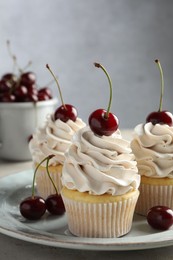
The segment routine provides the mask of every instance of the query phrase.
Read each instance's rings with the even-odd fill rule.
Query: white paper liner
[[[70,232],[74,235],[82,237],[107,238],[119,237],[124,235],[128,233],[131,229],[134,212],[135,207],[138,197],[138,193],[136,193],[135,196],[129,198],[129,199],[117,202],[103,203],[91,203],[81,202],[73,200],[66,198],[62,193],[62,197],[65,205],[68,221],[68,225]]]
[[[139,189],[140,191],[139,199],[138,199],[135,211],[138,215],[139,214],[146,216],[149,209],[154,206],[158,206],[158,205],[170,207],[173,211],[173,186],[171,185],[154,185],[144,184],[142,182]]]
[[[46,169],[41,168],[37,170],[36,177],[36,186],[38,194],[45,199],[50,195],[56,193],[55,189],[52,184],[51,181],[48,176]],[[61,172],[55,171],[57,172],[53,171],[52,172],[49,168],[50,177],[51,176],[59,193],[60,193],[61,189],[62,189],[61,176]]]

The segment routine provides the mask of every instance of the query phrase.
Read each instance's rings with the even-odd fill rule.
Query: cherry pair
[[[60,215],[64,214],[65,210],[64,204],[61,196],[58,192],[54,182],[50,175],[49,170],[49,160],[55,156],[53,155],[49,155],[49,156],[42,160],[37,166],[34,172],[34,174],[32,186],[32,194],[31,196],[24,199],[20,204],[20,212],[23,217],[30,220],[37,220],[41,218],[48,209],[48,212],[54,215]],[[46,200],[39,196],[35,196],[35,190],[34,188],[36,175],[37,171],[40,166],[45,160],[46,162],[46,168],[49,178],[53,185],[55,189],[55,194],[52,194],[48,196]]]

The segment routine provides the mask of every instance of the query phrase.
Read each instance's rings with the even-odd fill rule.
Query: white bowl
[[[0,103],[0,159],[4,159],[16,161],[20,161],[31,160],[31,155],[28,146],[28,138],[34,133],[35,129],[39,126],[43,126],[45,120],[47,115],[53,113],[55,109],[55,106],[59,100],[55,99],[51,99],[46,101],[40,101],[36,103],[31,102],[15,103]]]

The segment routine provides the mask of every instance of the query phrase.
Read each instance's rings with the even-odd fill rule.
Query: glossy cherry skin
[[[38,93],[41,94],[39,93],[43,93],[49,97],[49,99],[52,99],[52,94],[51,90],[47,87],[42,87],[44,88],[39,89]]]
[[[7,81],[13,84],[15,83],[17,79],[15,75],[12,73],[7,73],[3,75],[1,79],[2,80]]]
[[[50,99],[48,95],[46,93],[42,92],[38,92],[38,100],[41,101],[49,100]]]
[[[108,118],[105,118],[106,112],[107,111],[103,109],[99,109],[95,111],[89,116],[89,125],[91,129],[96,135],[103,136],[103,135],[108,136],[112,135],[118,128],[118,120],[116,116],[110,112]]]
[[[46,200],[46,205],[47,209],[49,212],[50,213],[54,215],[60,215],[64,214],[65,210],[64,204],[62,199],[61,195],[57,194],[51,194],[53,195],[49,195]]]
[[[5,93],[9,92],[11,88],[11,84],[8,84],[10,83],[4,80],[1,80],[0,83],[0,93]]]
[[[0,102],[15,102],[16,98],[13,94],[8,93],[4,93],[1,97],[0,95]]]
[[[36,81],[36,77],[35,73],[31,72],[26,72],[21,75],[21,80],[20,78],[21,84],[22,84],[26,86],[29,86],[35,83]]]
[[[170,112],[166,111],[157,111],[159,112],[154,112],[150,113],[146,119],[146,122],[151,122],[153,125],[158,124],[166,124],[170,126],[172,126],[173,124],[173,116]]]
[[[28,93],[27,87],[22,85],[18,86],[15,90],[16,101],[20,102],[24,102],[24,100]]]
[[[44,199],[38,196],[34,196],[34,198],[32,197],[28,197],[21,202],[20,205],[20,212],[23,217],[30,220],[37,220],[41,218],[44,214],[46,210],[46,206],[45,201]]]
[[[77,111],[75,107],[69,104],[64,104],[66,105],[62,105],[58,108],[56,110],[54,114],[54,120],[60,119],[61,121],[66,122],[70,119],[71,120],[75,122],[77,117]]]
[[[166,230],[170,228],[173,224],[173,211],[169,208],[165,206],[155,206],[150,209],[149,210],[147,214],[147,220],[149,225],[155,229],[162,230]]]

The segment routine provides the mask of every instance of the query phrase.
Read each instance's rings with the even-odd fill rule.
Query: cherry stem
[[[22,72],[26,70],[26,69],[32,65],[32,61],[29,61],[26,65],[21,71]]]
[[[55,190],[56,194],[58,194],[58,191],[56,186],[50,174],[49,169],[49,160],[52,158],[48,158],[46,164],[46,168],[48,176]]]
[[[16,66],[20,72],[21,71],[20,67],[18,65],[16,56],[12,53],[11,49],[10,42],[8,39],[6,43],[7,43],[7,49],[10,57],[12,58],[14,66],[13,64],[13,71],[14,73]]]
[[[110,96],[108,106],[107,111],[104,117],[107,119],[108,119],[111,106],[112,100],[112,84],[111,79],[108,73],[104,67],[100,64],[98,63],[94,63],[95,67],[100,68],[103,70],[107,77],[109,83],[110,89]]]
[[[164,84],[163,71],[159,60],[157,58],[155,61],[158,66],[160,72],[161,82],[161,90],[160,99],[159,110],[157,111],[161,112],[162,110],[162,103],[164,91]]]
[[[48,64],[46,64],[46,67],[50,72],[55,80],[57,84],[60,96],[61,102],[65,109],[66,109],[65,103],[64,103],[61,90],[59,83],[57,78]]]
[[[53,159],[54,155],[50,155],[48,156],[41,161],[37,166],[35,169],[33,178],[32,187],[32,198],[34,198],[35,193],[35,189],[34,189],[36,174],[38,169],[41,165],[41,164],[47,160],[48,162],[52,157]]]

